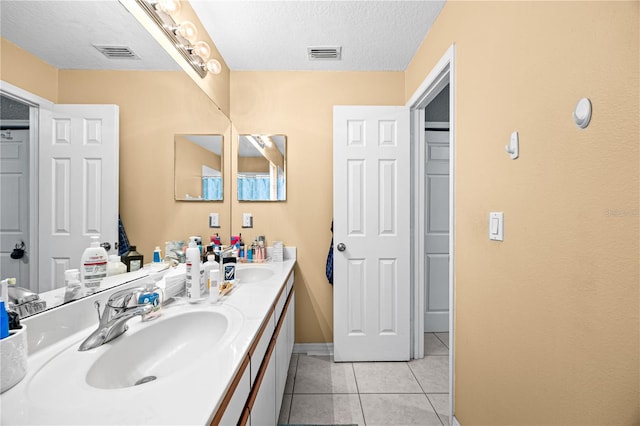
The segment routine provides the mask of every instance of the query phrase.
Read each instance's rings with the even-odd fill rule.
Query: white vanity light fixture
[[[198,37],[197,27],[191,21],[185,21],[178,23],[175,18],[177,17],[181,9],[180,0],[133,0],[155,24],[168,39],[170,43],[187,62],[200,77],[204,78],[208,73],[217,74],[221,72],[222,67],[219,61],[215,59],[209,59],[211,52],[210,46],[205,41],[197,41]],[[130,1],[120,0],[123,4]],[[132,10],[125,4],[130,11]]]
[[[573,114],[573,118],[576,124],[580,129],[584,129],[589,125],[592,113],[592,106],[591,101],[587,98],[581,98],[577,103],[574,110]]]
[[[517,131],[516,131],[511,134],[511,135],[509,144],[505,146],[505,151],[509,154],[511,159],[515,159],[519,157],[519,136]]]

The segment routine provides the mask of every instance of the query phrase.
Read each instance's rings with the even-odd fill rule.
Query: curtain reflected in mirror
[[[286,201],[286,135],[239,135],[237,178],[238,201]]]
[[[181,201],[223,201],[223,135],[199,135],[179,134],[174,136],[175,154],[175,199]]]

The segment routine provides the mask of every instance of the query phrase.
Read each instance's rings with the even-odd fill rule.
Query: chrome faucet
[[[100,304],[97,300],[94,304],[97,310],[99,323],[97,329],[83,341],[78,350],[83,351],[89,350],[95,348],[116,338],[125,332],[128,328],[126,322],[133,317],[149,313],[154,307],[150,304],[138,305],[137,295],[145,289],[141,287],[137,287],[119,291],[112,294],[108,300],[102,314],[100,314]],[[134,297],[133,302],[130,300]]]

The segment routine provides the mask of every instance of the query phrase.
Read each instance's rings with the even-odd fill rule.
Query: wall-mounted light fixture
[[[203,79],[208,73],[219,74],[222,68],[220,63],[217,59],[210,58],[211,50],[210,46],[204,41],[198,41],[198,34],[196,26],[191,22],[187,21],[179,22],[175,19],[179,15],[181,8],[180,0],[134,0],[159,27],[182,56]]]

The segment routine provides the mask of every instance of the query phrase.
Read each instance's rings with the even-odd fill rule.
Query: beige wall
[[[270,163],[266,158],[262,157],[237,157],[237,165],[236,169],[241,172],[264,172],[268,173],[270,170]]]
[[[176,193],[179,198],[184,198],[188,194],[194,197],[202,196],[202,177],[203,179],[202,167],[205,166],[220,171],[222,170],[221,157],[218,155],[181,136],[175,135],[175,183]]]
[[[52,102],[57,102],[58,82],[58,69],[52,66],[23,50],[11,42],[1,37],[0,38],[0,80],[7,82],[48,100]]]
[[[456,44],[456,236],[455,415],[463,425],[568,424],[640,424],[639,223],[639,138],[639,2],[448,2],[406,72],[405,100],[409,98],[451,44]],[[593,118],[587,130],[578,130],[570,116],[578,99],[586,95],[593,103]],[[489,211],[505,212],[505,242],[490,242],[486,236]],[[520,131],[521,157],[513,162],[503,151],[511,132]]]
[[[191,235],[201,235],[204,242],[213,232],[208,226],[208,216],[210,212],[219,212],[221,224],[229,224],[229,183],[225,181],[223,202],[186,202],[174,201],[174,134],[224,134],[224,152],[229,152],[229,121],[184,72],[98,71],[81,71],[61,70],[59,82],[59,103],[112,103],[120,106],[120,211],[129,239],[147,259],[151,258],[154,247],[160,245],[162,249],[166,240],[186,239]],[[228,240],[228,225],[221,228],[221,235]],[[230,158],[225,158],[225,169],[230,171]]]
[[[355,104],[378,105],[397,105],[403,103],[403,72],[236,72],[231,73],[231,117],[234,128],[233,156],[237,154],[237,135],[242,134],[285,134],[287,138],[287,202],[238,202],[235,181],[233,185],[232,223],[234,232],[242,232],[243,240],[249,241],[261,234],[266,235],[268,244],[276,239],[298,248],[297,266],[295,271],[296,303],[296,343],[332,342],[332,303],[333,292],[325,276],[325,262],[331,238],[333,168],[332,149],[333,105]],[[240,228],[243,211],[254,215],[254,229]]]

